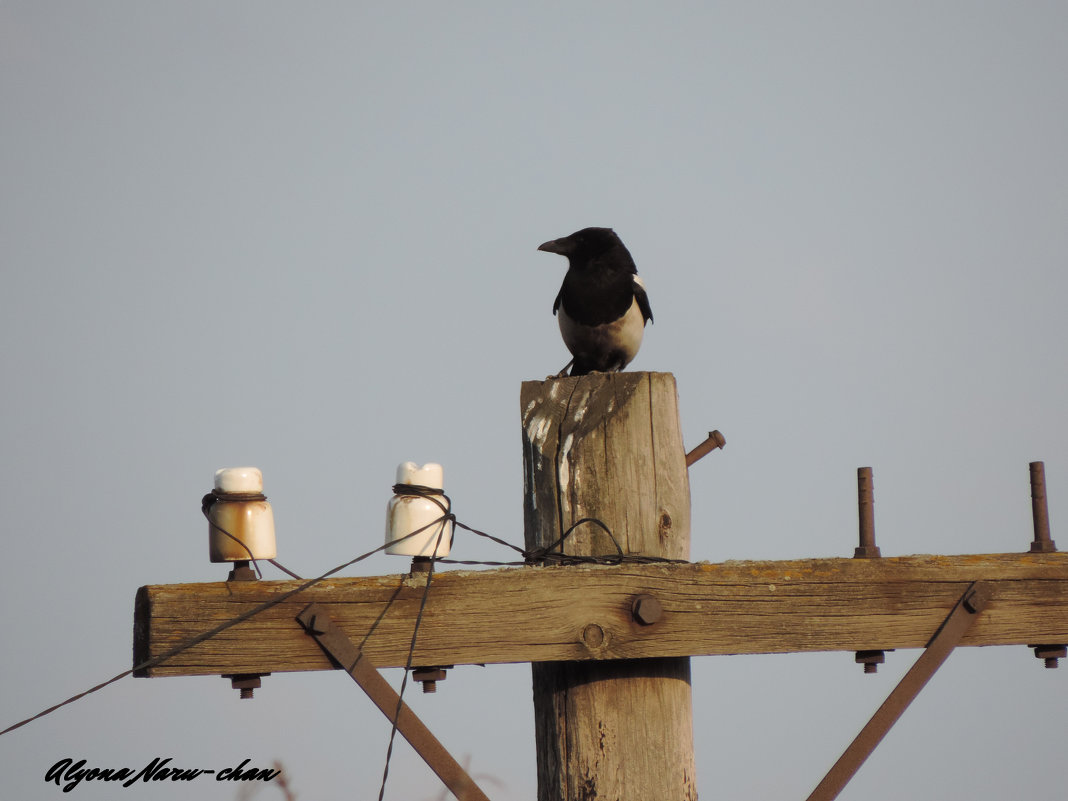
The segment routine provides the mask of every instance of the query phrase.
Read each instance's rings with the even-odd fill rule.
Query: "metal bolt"
[[[1038,461],[1029,463],[1032,502],[1033,524],[1035,538],[1030,547],[1031,552],[1042,553],[1055,552],[1057,547],[1051,538],[1048,509],[1045,486],[1044,462]]]
[[[248,560],[239,560],[232,563],[233,567],[227,577],[227,581],[239,581],[256,580],[257,577],[255,572],[250,566]]]
[[[412,676],[414,680],[422,683],[422,688],[424,693],[435,693],[437,688],[437,682],[446,679],[446,667],[452,668],[451,664],[450,666],[434,667],[421,667],[413,669]]]
[[[859,664],[863,664],[865,674],[873,674],[877,672],[879,664],[885,663],[885,652],[882,650],[862,650],[855,653],[855,662]]]
[[[236,674],[234,675],[225,675],[222,677],[231,679],[232,688],[239,690],[241,699],[249,699],[253,698],[254,689],[262,686],[261,676],[271,674]]]
[[[1044,660],[1045,667],[1049,669],[1055,669],[1059,667],[1058,658],[1068,658],[1068,646],[1060,645],[1034,645],[1029,647],[1033,648],[1035,657]]]
[[[430,557],[422,556],[415,556],[412,561],[410,573],[413,577],[417,574],[429,573],[433,565],[432,559]]]
[[[872,471],[871,467],[862,467],[857,469],[858,485],[859,531],[859,546],[855,550],[854,558],[877,558],[881,556],[880,549],[875,545],[874,524],[874,507]]]
[[[663,609],[658,599],[651,595],[647,594],[643,594],[636,597],[632,605],[632,613],[634,618],[642,625],[650,625],[659,621],[663,614]]]
[[[696,461],[703,458],[719,447],[723,447],[727,442],[725,437],[717,431],[709,431],[707,439],[686,455],[686,466],[689,467]]]
[[[859,543],[854,553],[854,558],[881,558],[880,548],[875,544],[874,521],[873,479],[871,466],[857,468],[858,494]],[[881,650],[863,650],[855,652],[855,662],[863,665],[865,674],[875,674],[878,670],[878,665],[885,663],[885,652]]]
[[[717,430],[712,430],[709,434],[706,440],[701,443],[697,446],[685,456],[686,466],[689,467],[709,453],[713,450],[724,447],[726,442],[724,436]]]

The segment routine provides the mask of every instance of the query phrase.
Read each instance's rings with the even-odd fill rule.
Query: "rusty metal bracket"
[[[322,606],[313,603],[301,611],[296,619],[310,635],[314,636],[321,647],[350,675],[391,722],[396,718],[396,729],[411,745],[459,801],[490,801],[467,773],[393,689],[369,659],[330,618]]]
[[[991,599],[990,584],[979,581],[971,584],[928,644],[925,650],[809,797],[807,801],[833,801],[946,659]]]

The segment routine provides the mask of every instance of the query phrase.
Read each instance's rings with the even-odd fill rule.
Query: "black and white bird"
[[[593,371],[608,372],[620,371],[636,356],[642,341],[646,322],[652,322],[653,317],[643,282],[638,276],[633,258],[616,233],[611,228],[589,227],[562,238],[543,243],[538,250],[567,256],[569,267],[553,306],[564,342],[574,358],[570,364],[570,376],[584,375]]]

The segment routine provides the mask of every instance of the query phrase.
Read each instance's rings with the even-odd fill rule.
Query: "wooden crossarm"
[[[723,654],[910,648],[921,648],[972,580],[990,581],[994,601],[961,645],[1068,643],[1068,553],[1016,554],[709,563],[525,568],[436,573],[416,647],[414,664],[463,664]],[[328,579],[161,663],[139,671],[142,676],[233,674],[332,669],[323,651],[294,624],[295,615],[310,602],[321,603],[357,643],[385,610],[384,617],[364,647],[379,667],[404,665],[424,579],[392,576]],[[299,586],[294,580],[145,586],[138,590],[135,615],[135,664],[165,652],[191,638]],[[638,595],[653,595],[664,611],[651,626],[637,622],[631,610]]]

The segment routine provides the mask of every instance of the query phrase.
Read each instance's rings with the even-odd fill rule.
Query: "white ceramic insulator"
[[[220,492],[241,493],[263,493],[263,480],[262,473],[257,467],[237,467],[235,468],[223,468],[216,471],[214,477],[214,488]]]
[[[209,529],[209,553],[211,562],[230,562],[254,559],[271,559],[277,556],[273,511],[269,502],[265,500],[226,500],[226,493],[262,493],[263,483],[261,470],[253,467],[221,469],[215,473],[215,488],[223,496],[208,509]],[[231,537],[219,529],[224,529]]]
[[[386,535],[386,553],[405,556],[444,557],[449,553],[452,534],[452,521],[445,521],[441,524],[430,525],[443,516],[443,509],[434,499],[418,496],[395,496],[390,499],[387,508]],[[440,464],[430,463],[420,466],[412,462],[405,462],[398,466],[395,483],[425,486],[443,490],[443,469]],[[420,529],[424,529],[408,539],[399,540]],[[437,498],[443,505],[445,501],[441,495]]]

